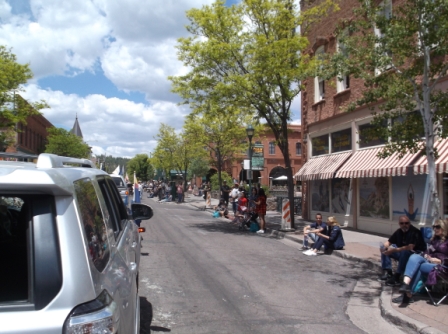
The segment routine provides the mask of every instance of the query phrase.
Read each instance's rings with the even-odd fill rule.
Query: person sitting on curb
[[[399,217],[399,229],[396,230],[388,240],[380,245],[381,259],[381,265],[384,272],[382,276],[378,279],[381,281],[386,281],[386,285],[392,286],[396,286],[400,285],[400,278],[404,271],[409,258],[412,255],[413,251],[419,251],[421,252],[426,250],[426,245],[419,229],[413,226],[407,216],[404,215]],[[398,265],[395,274],[392,274],[391,258],[398,261]]]
[[[422,275],[427,277],[429,273],[437,264],[441,264],[446,259],[448,259],[448,220],[438,220],[433,226],[434,234],[430,241],[428,249],[424,252],[419,254],[412,254],[407,262],[404,274],[403,284],[400,287],[399,291],[402,295],[391,300],[395,303],[406,304],[413,302],[412,296]]]
[[[325,235],[324,231],[327,227],[325,223],[323,222],[322,221],[322,215],[318,212],[315,217],[316,222],[313,223],[304,227],[303,232],[304,233],[303,246],[301,250],[305,251],[310,249],[308,245],[309,239],[308,241],[308,237],[312,239],[315,244],[319,238],[316,233],[324,233]]]
[[[340,225],[334,216],[332,216],[327,219],[327,224],[326,235],[323,231],[315,233],[319,238],[315,244],[314,244],[313,248],[303,253],[309,256],[313,256],[317,255],[317,251],[321,248],[322,245],[325,245],[325,249],[340,250],[345,246],[345,243],[342,235],[342,231]]]
[[[228,218],[228,214],[227,205],[225,199],[220,199],[220,201],[218,205],[214,207],[215,213],[218,212],[219,214],[219,216],[223,217]]]
[[[244,191],[240,191],[238,195],[238,201],[237,212],[236,212],[234,220],[231,222],[238,224],[241,222],[241,219],[244,219],[244,214],[247,210],[247,204],[248,202],[246,196],[245,198],[245,193]]]

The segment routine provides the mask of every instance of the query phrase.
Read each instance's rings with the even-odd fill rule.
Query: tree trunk
[[[284,138],[278,138],[278,145],[283,155],[285,164],[287,180],[288,190],[288,197],[290,205],[290,209],[291,229],[295,229],[294,212],[294,187],[290,156],[289,157],[288,134],[288,130],[286,125],[282,130],[281,136]]]

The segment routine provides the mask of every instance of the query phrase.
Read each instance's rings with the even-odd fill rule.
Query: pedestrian
[[[207,201],[208,192],[211,190],[207,181],[205,183],[204,181],[203,190],[204,198],[207,203]]]
[[[327,218],[327,233],[323,233],[324,231],[316,233],[319,238],[318,240],[310,250],[304,252],[304,254],[309,256],[313,256],[317,255],[317,251],[321,248],[321,246],[325,244],[325,249],[339,250],[344,248],[345,244],[342,234],[342,231],[339,224],[334,216],[332,216]]]
[[[223,184],[221,188],[221,197],[225,202],[227,208],[229,201],[229,197],[231,189],[230,188],[227,184],[226,180],[223,180]]]
[[[252,187],[250,195],[248,201],[248,209],[250,212],[255,211],[256,211],[256,203],[258,200],[258,192],[256,187]]]
[[[313,240],[315,244],[319,238],[316,233],[325,233],[326,228],[327,228],[326,224],[322,221],[322,215],[318,212],[315,217],[315,222],[308,225],[304,227],[303,232],[304,233],[303,246],[301,250],[305,251],[310,249],[309,244],[309,239]]]
[[[238,187],[239,185],[236,181],[230,193],[230,199],[232,204],[232,208],[234,215],[234,217],[237,211],[237,207],[239,191]]]
[[[438,220],[433,226],[434,234],[430,241],[428,249],[424,252],[419,254],[412,254],[407,262],[404,274],[403,284],[400,287],[399,291],[402,295],[392,300],[393,303],[407,304],[413,301],[412,296],[422,275],[426,277],[437,264],[442,264],[444,260],[448,259],[448,220]]]
[[[261,234],[265,233],[266,227],[266,223],[265,219],[266,213],[266,206],[267,208],[266,201],[267,199],[263,188],[258,189],[258,197],[255,203],[256,203],[256,210],[260,219],[260,230],[257,231],[257,233]]]
[[[392,286],[396,286],[400,285],[400,277],[404,272],[409,258],[413,252],[418,251],[422,252],[426,250],[426,244],[424,241],[420,230],[413,226],[407,216],[404,215],[399,217],[399,227],[386,242],[380,244],[381,260],[381,265],[384,273],[380,278],[381,281],[386,281],[386,285]],[[394,275],[392,273],[391,259],[398,260],[398,264],[397,269]]]
[[[182,183],[179,183],[177,187],[177,192],[178,202],[176,203],[181,204],[179,203],[183,202],[183,192],[184,194],[183,190]]]

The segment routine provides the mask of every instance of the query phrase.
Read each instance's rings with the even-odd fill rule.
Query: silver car
[[[112,179],[104,172],[95,168],[89,160],[68,158],[47,154],[40,154],[36,163],[0,161],[0,332],[11,334],[39,333],[43,334],[98,333],[139,333],[140,311],[138,292],[140,249],[139,229],[133,219],[150,219],[153,213],[149,206],[142,204],[132,204],[132,217],[129,217],[120,195]]]

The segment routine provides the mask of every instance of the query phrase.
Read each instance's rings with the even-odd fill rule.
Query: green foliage
[[[361,98],[347,108],[348,112],[360,106],[370,105],[376,117],[373,124],[381,127],[371,135],[394,139],[385,148],[382,155],[386,156],[398,151],[403,154],[409,151],[418,151],[426,146],[420,140],[423,136],[428,139],[437,136],[444,138],[448,136],[446,124],[448,117],[448,91],[438,91],[437,84],[447,75],[448,65],[446,58],[448,47],[448,2],[444,0],[408,0],[393,6],[391,18],[383,15],[376,2],[360,0],[360,7],[355,10],[355,19],[349,22],[342,22],[337,34],[340,42],[344,47],[344,53],[337,53],[331,58],[326,69],[327,77],[338,76],[344,73],[364,80],[366,88]],[[385,127],[384,121],[400,119]],[[414,110],[420,114],[407,115]],[[372,27],[376,27],[376,33]]]
[[[131,182],[134,182],[134,171],[138,181],[143,181],[145,182],[153,179],[155,170],[154,169],[147,154],[138,154],[128,162],[127,167],[127,173],[129,177]]]
[[[34,114],[38,114],[38,110],[49,106],[43,101],[31,104],[24,100],[19,94],[23,89],[23,85],[29,81],[33,76],[28,64],[24,65],[17,63],[17,59],[10,49],[0,45],[0,128],[10,132],[1,138],[3,140],[0,145],[4,146],[10,144],[11,137],[11,131],[16,133],[16,124],[21,123],[25,124],[28,117]]]
[[[83,142],[82,138],[79,137],[62,128],[57,128],[53,127],[48,129],[49,136],[48,137],[48,143],[46,146],[45,153],[49,153],[56,154],[62,156],[72,157],[77,158],[89,158],[91,153],[89,145]]]
[[[211,187],[212,190],[220,190],[219,179],[218,173],[213,174],[210,179]],[[224,181],[225,180],[229,186],[230,188],[232,185],[232,178],[227,172],[223,171],[221,174],[222,181]]]
[[[103,167],[104,169],[107,173],[111,173],[119,166],[126,168],[127,165],[130,160],[131,159],[120,157],[114,157],[110,155],[109,156],[103,155],[98,155],[96,156],[97,160],[97,165],[98,169],[100,167],[100,163],[103,163]]]
[[[255,115],[255,120],[264,119],[272,131],[284,158],[286,168],[289,172],[289,192],[291,199],[294,193],[290,155],[288,145],[288,123],[292,118],[291,105],[302,89],[302,81],[315,73],[319,62],[311,57],[306,51],[309,45],[306,35],[309,24],[317,21],[328,12],[337,8],[333,0],[323,0],[311,10],[306,12],[299,9],[296,3],[289,0],[247,0],[230,7],[225,6],[225,1],[219,0],[210,5],[197,9],[188,10],[187,14],[190,24],[187,28],[192,37],[178,39],[178,58],[191,71],[185,75],[169,78],[173,85],[173,91],[181,96],[184,103],[188,104],[195,113],[215,115],[228,112],[230,108],[238,109],[240,113]]]
[[[198,177],[206,176],[210,168],[208,161],[204,158],[200,157],[196,157],[191,160],[187,176],[187,179],[191,179],[195,176]]]

